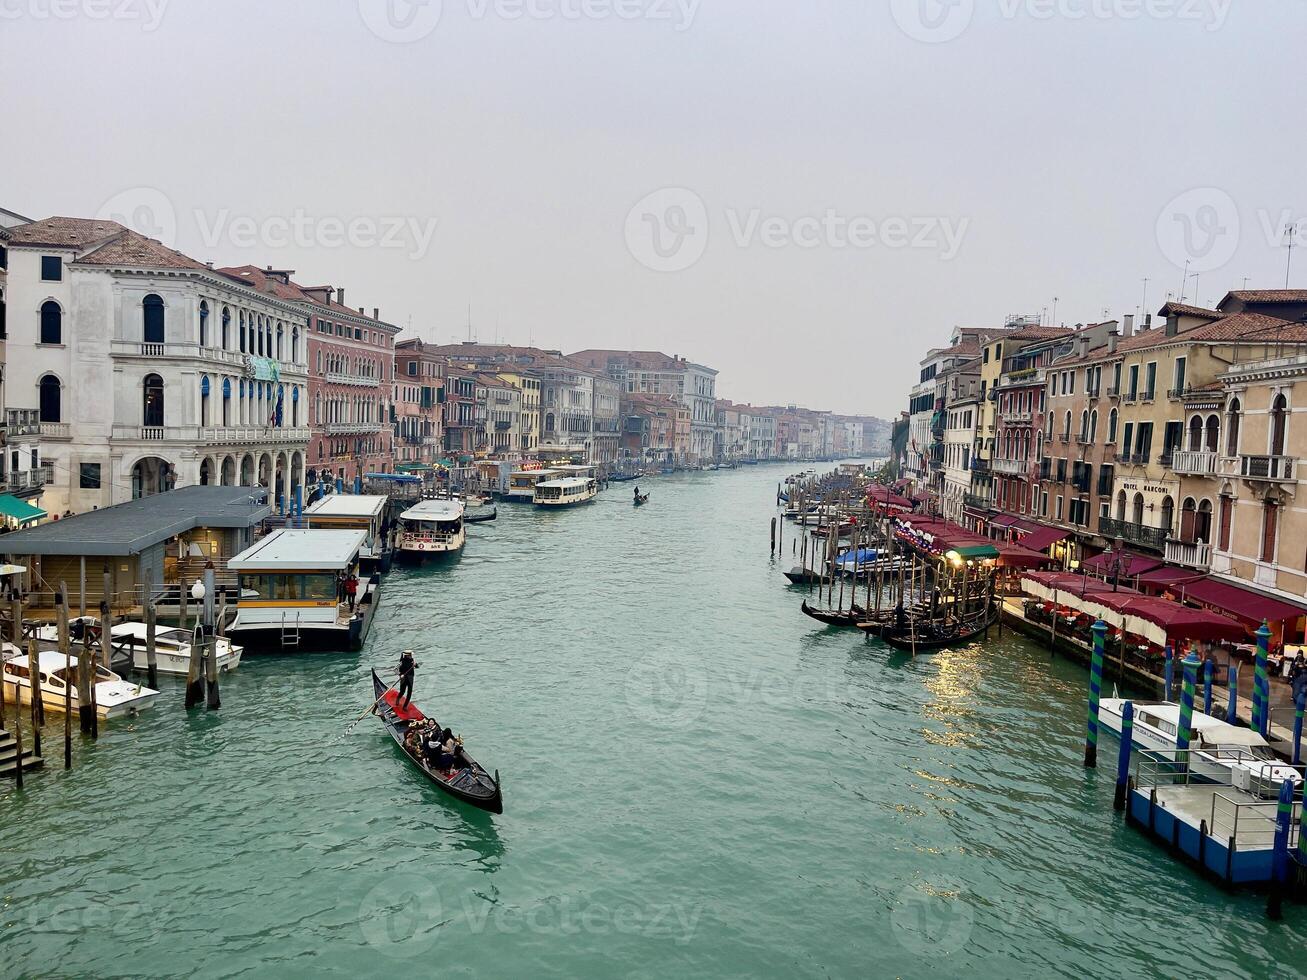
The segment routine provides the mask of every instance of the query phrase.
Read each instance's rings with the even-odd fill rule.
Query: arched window
[[[1271,412],[1271,426],[1270,455],[1275,456],[1284,456],[1286,434],[1287,414],[1287,401],[1283,394],[1278,394],[1273,402]]]
[[[1136,493],[1133,500],[1132,519],[1132,523],[1139,525],[1143,525],[1144,509],[1144,499],[1142,493]]]
[[[1182,507],[1181,521],[1178,538],[1182,541],[1192,543],[1195,539],[1197,512],[1196,502],[1191,496],[1184,500]]]
[[[1121,522],[1124,522],[1126,514],[1126,494],[1124,490],[1118,492],[1116,509],[1117,515],[1116,519]]]
[[[298,363],[298,352],[299,334],[298,325],[292,328],[291,339],[290,359],[292,363]]]
[[[1229,408],[1229,416],[1227,428],[1227,440],[1226,455],[1230,457],[1237,456],[1239,451],[1241,403],[1237,398],[1231,401]]]
[[[1089,414],[1087,410],[1082,410],[1082,413],[1080,423],[1080,436],[1082,440],[1087,440],[1089,431]]]
[[[200,388],[201,392],[201,426],[208,426],[212,424],[211,419],[211,383],[208,375],[203,375],[201,378]]]
[[[51,300],[44,303],[40,309],[40,344],[46,344],[57,345],[62,343],[62,310],[57,302]]]
[[[230,425],[230,407],[232,388],[230,378],[224,378],[222,385],[222,424],[225,426]]]
[[[1069,441],[1071,433],[1072,423],[1072,412],[1068,409],[1065,413],[1064,420],[1063,441]]]
[[[239,312],[239,353],[247,353],[247,334],[246,319],[244,311]]]
[[[1109,429],[1107,439],[1108,444],[1115,444],[1117,440],[1118,426],[1118,411],[1114,407],[1109,414]]]
[[[283,325],[279,321],[276,328],[276,338],[275,355],[280,361],[283,351]]]
[[[39,382],[39,400],[40,422],[46,422],[57,423],[61,421],[61,403],[62,385],[54,375],[44,375]]]
[[[1223,493],[1220,498],[1220,517],[1218,546],[1220,551],[1228,552],[1230,548],[1233,508],[1233,497],[1227,493]]]
[[[1097,408],[1090,414],[1090,425],[1089,440],[1092,444],[1097,442],[1098,414]]]
[[[1190,422],[1189,427],[1188,450],[1195,452],[1202,450],[1203,436],[1203,424],[1201,416],[1194,416]]]
[[[164,427],[164,387],[162,378],[156,374],[150,374],[145,377],[143,384],[143,425],[147,427]]]
[[[1164,498],[1161,508],[1161,519],[1159,527],[1168,532],[1171,530],[1174,518],[1174,499],[1169,495]]]
[[[208,331],[209,309],[207,302],[201,301],[199,312],[200,327],[199,342],[201,347],[208,347]]]
[[[1205,543],[1211,541],[1213,510],[1210,500],[1204,499],[1199,505],[1194,527],[1194,536],[1196,540]]]
[[[228,307],[224,307],[221,316],[221,348],[224,350],[230,350],[230,334],[231,314]]]
[[[1208,417],[1205,428],[1205,444],[1204,448],[1209,452],[1216,453],[1219,448],[1219,435],[1220,421],[1217,415],[1213,414]]]
[[[149,294],[143,301],[143,339],[145,343],[162,344],[165,340],[165,317],[163,300],[156,294]]]

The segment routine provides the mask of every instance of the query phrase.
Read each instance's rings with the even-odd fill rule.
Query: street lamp
[[[197,603],[201,603],[204,599],[206,594],[206,590],[202,581],[197,579],[191,587],[191,596]]]

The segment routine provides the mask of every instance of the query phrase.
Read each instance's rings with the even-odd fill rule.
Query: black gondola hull
[[[381,680],[374,669],[372,675],[374,686],[374,697],[379,701],[373,709],[412,767],[422,774],[441,791],[452,797],[477,808],[496,814],[503,813],[502,796],[497,772],[493,777],[465,752],[461,753],[468,767],[462,772],[471,774],[468,781],[475,788],[469,789],[456,785],[409,753],[403,744],[409,722],[399,717],[392,707],[382,699],[390,688]]]

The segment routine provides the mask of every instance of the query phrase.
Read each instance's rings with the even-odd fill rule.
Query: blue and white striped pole
[[[1236,661],[1231,660],[1228,667],[1228,694],[1227,723],[1233,725],[1237,724],[1238,684],[1239,666]]]
[[[1169,643],[1165,645],[1164,660],[1164,701],[1170,703],[1173,699],[1174,661],[1173,647]]]
[[[1119,812],[1125,809],[1132,748],[1134,709],[1132,701],[1126,701],[1123,706],[1118,762],[1118,768],[1114,799],[1114,809]]]
[[[1092,626],[1093,638],[1093,650],[1091,662],[1090,687],[1084,766],[1090,768],[1096,768],[1099,724],[1099,713],[1103,672],[1105,637],[1108,627],[1106,623],[1100,620]]]
[[[1209,657],[1203,661],[1204,685],[1204,713],[1210,716],[1212,715],[1213,703],[1214,663]]]
[[[1252,727],[1265,738],[1269,727],[1269,677],[1267,663],[1270,632],[1268,625],[1264,622],[1262,626],[1257,632],[1257,649],[1255,667]]]

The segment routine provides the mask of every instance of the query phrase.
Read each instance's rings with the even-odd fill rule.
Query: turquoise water
[[[0,975],[368,975],[541,976],[1299,976],[1307,911],[1291,907],[1283,924],[1267,923],[1258,896],[1230,896],[1193,874],[1111,814],[1112,766],[1089,774],[1080,766],[1086,673],[1009,633],[989,644],[914,660],[806,619],[767,550],[778,467],[650,479],[651,505],[636,511],[618,486],[584,510],[554,514],[504,505],[498,524],[473,527],[466,556],[451,565],[391,574],[364,654],[250,659],[223,684],[221,712],[183,712],[181,686],[170,682],[156,711],[77,748],[76,769],[33,774],[24,793],[0,787]],[[368,666],[392,664],[406,645],[420,650],[417,701],[463,734],[470,752],[503,776],[506,814],[495,818],[452,803],[411,772],[374,718],[342,734],[371,700]]]

